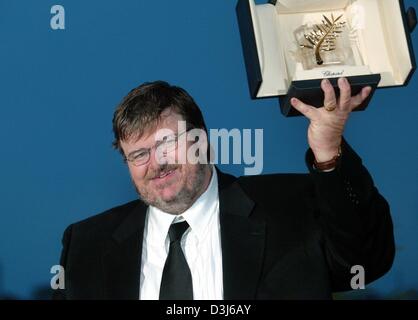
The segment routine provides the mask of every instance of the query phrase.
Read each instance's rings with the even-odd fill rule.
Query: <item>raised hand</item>
[[[291,105],[310,120],[310,124],[308,128],[308,143],[314,154],[317,162],[324,162],[328,161],[338,154],[339,149],[341,142],[344,128],[351,112],[353,110],[362,104],[364,100],[368,97],[371,91],[371,87],[367,86],[356,96],[351,97],[351,86],[346,78],[339,78],[338,83],[340,91],[340,96],[337,100],[334,89],[329,80],[325,79],[321,82],[321,87],[324,92],[324,106],[320,108],[316,108],[306,104],[296,98],[291,99]]]

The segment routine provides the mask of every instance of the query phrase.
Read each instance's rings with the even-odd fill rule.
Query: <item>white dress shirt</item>
[[[190,227],[185,233],[181,241],[181,245],[191,272],[193,287],[193,295],[195,300],[223,300],[223,285],[222,258],[220,237],[219,206],[218,184],[216,170],[212,166],[212,177],[207,189],[194,203],[190,208],[178,216],[164,212],[152,206],[148,207],[143,239],[141,268],[140,275],[140,300],[158,300],[163,269],[168,254],[169,246],[168,230],[172,222],[187,220]]]

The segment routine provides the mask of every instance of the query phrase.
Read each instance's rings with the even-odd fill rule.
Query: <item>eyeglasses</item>
[[[157,142],[153,147],[149,148],[143,148],[132,152],[127,156],[125,156],[125,161],[129,161],[135,166],[140,166],[145,164],[149,162],[150,158],[151,150],[155,148],[156,152],[158,149],[158,154],[166,154],[173,151],[177,149],[178,145],[178,138],[189,130],[182,131],[182,133],[170,136],[165,136],[162,141]]]

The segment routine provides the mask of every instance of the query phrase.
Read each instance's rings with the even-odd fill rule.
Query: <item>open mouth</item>
[[[153,178],[153,180],[161,180],[169,177],[173,175],[176,169],[172,169],[162,173],[160,173],[160,175]]]

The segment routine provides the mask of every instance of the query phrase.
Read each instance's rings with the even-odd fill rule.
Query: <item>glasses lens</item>
[[[143,164],[147,162],[149,158],[149,151],[141,151],[138,153],[133,155],[131,160],[135,166],[138,166]]]

